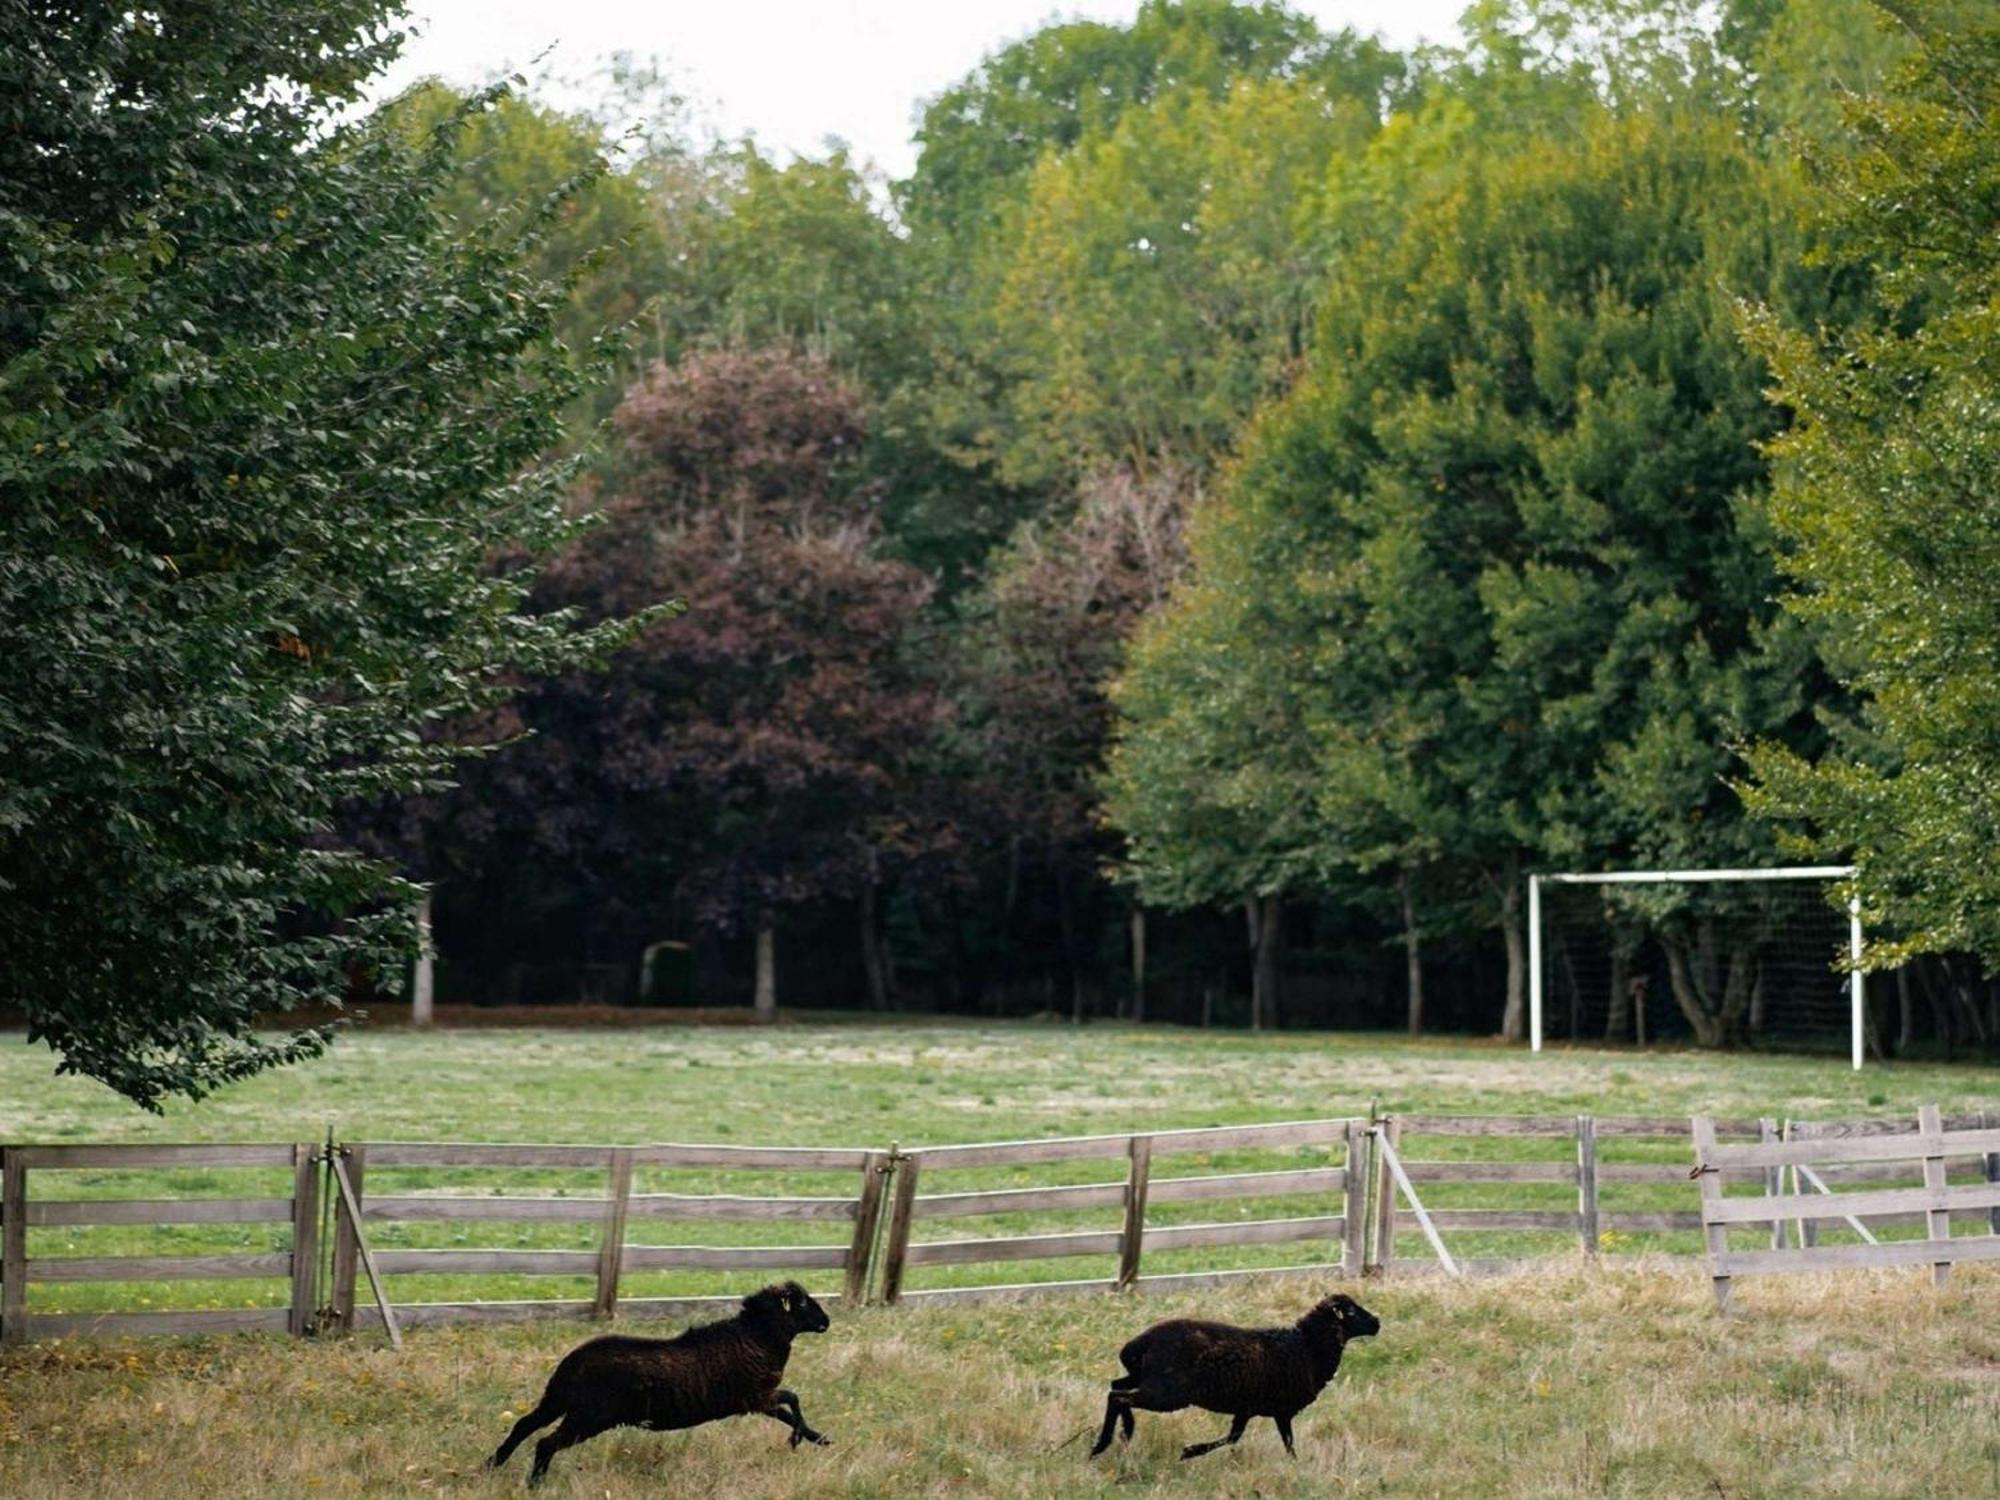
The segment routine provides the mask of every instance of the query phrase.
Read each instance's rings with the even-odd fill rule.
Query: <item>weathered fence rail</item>
[[[929,1148],[894,1152],[894,1201],[882,1257],[880,1300],[974,1300],[1031,1288],[1046,1292],[1209,1284],[1252,1271],[1143,1273],[1145,1251],[1321,1242],[1333,1255],[1307,1264],[1260,1268],[1265,1273],[1341,1272],[1358,1275],[1365,1217],[1360,1149],[1367,1123],[1357,1119],[1327,1120]],[[1112,1277],[905,1290],[909,1267],[1000,1263],[1081,1256],[1118,1257]],[[923,1193],[920,1187],[944,1173],[971,1168],[1028,1166],[1096,1160],[1123,1160],[1124,1180],[1082,1184]],[[1106,1209],[1105,1227],[1093,1230],[915,1240],[919,1221],[1073,1209]],[[1155,1163],[1196,1153],[1273,1151],[1314,1147],[1340,1153],[1340,1165],[1204,1174],[1155,1174]],[[1148,1210],[1164,1204],[1292,1198],[1312,1198],[1323,1211],[1277,1218],[1169,1224],[1149,1223]]]
[[[843,1281],[836,1295],[857,1301],[865,1298],[889,1153],[862,1149],[732,1147],[702,1145],[588,1146],[353,1143],[336,1148],[360,1209],[359,1225],[342,1205],[336,1224],[329,1322],[348,1328],[392,1318],[403,1326],[537,1317],[671,1316],[735,1300],[727,1297],[624,1297],[620,1289],[626,1274],[653,1270],[782,1271],[839,1270]],[[411,1275],[489,1275],[590,1278],[590,1297],[474,1301],[389,1301],[389,1312],[358,1302],[357,1267],[363,1266],[367,1226],[402,1223],[554,1223],[597,1226],[597,1243],[590,1249],[509,1249],[496,1247],[373,1249],[373,1268],[386,1283]],[[588,1196],[478,1192],[407,1191],[369,1194],[366,1173],[408,1169],[490,1172],[592,1168],[603,1173],[602,1192]],[[735,1174],[843,1173],[857,1179],[852,1195],[807,1197],[734,1193],[646,1193],[633,1190],[636,1173],[649,1168],[725,1170]],[[849,1229],[844,1243],[801,1245],[652,1244],[634,1241],[641,1228],[661,1221],[833,1223]]]
[[[207,1145],[13,1145],[0,1147],[0,1343],[66,1335],[335,1330],[550,1318],[680,1317],[734,1301],[723,1295],[633,1295],[633,1278],[662,1274],[795,1272],[849,1303],[976,1299],[1016,1293],[1208,1286],[1254,1275],[1474,1274],[1519,1268],[1562,1252],[1596,1258],[1641,1235],[1654,1250],[1708,1252],[1720,1304],[1734,1275],[1865,1266],[1934,1266],[2000,1258],[2000,1112],[1946,1118],[1928,1107],[1918,1119],[1821,1122],[1570,1116],[1376,1116],[906,1149],[376,1142]],[[266,1297],[230,1291],[248,1305],[161,1310],[91,1309],[92,1296],[51,1312],[30,1305],[34,1287],[195,1281],[281,1283]],[[401,1295],[416,1277],[566,1278],[553,1295],[439,1301]],[[173,1235],[231,1225],[272,1226],[267,1249],[130,1254],[133,1231]],[[960,1279],[993,1268],[1087,1258],[1106,1263],[1103,1274],[1048,1280]],[[1256,1265],[1162,1271],[1160,1257],[1195,1250],[1243,1251]],[[224,1197],[214,1174],[259,1178],[255,1191]],[[122,1229],[118,1254],[92,1253],[90,1235]],[[576,1230],[569,1246],[533,1245],[566,1225]],[[451,1245],[406,1242],[450,1226]],[[737,1223],[747,1243],[706,1243]],[[911,1286],[934,1268],[948,1268],[944,1284]],[[1428,1256],[1400,1253],[1419,1232]],[[1483,1253],[1500,1234],[1513,1256]],[[1091,1180],[1019,1181],[1034,1173]],[[1005,1216],[1005,1233],[977,1232]]]
[[[1757,1143],[1722,1144],[1713,1121],[1697,1115],[1692,1123],[1703,1223],[1717,1308],[1727,1311],[1734,1276],[1816,1270],[1929,1266],[1941,1286],[1955,1263],[2000,1260],[2000,1114],[1943,1117],[1935,1106],[1924,1106],[1916,1120],[1789,1125],[1782,1133],[1766,1130]],[[1759,1170],[1763,1174],[1763,1192],[1729,1197],[1724,1179],[1732,1171]],[[1769,1227],[1769,1248],[1742,1249],[1731,1244],[1731,1233]],[[1842,1191],[1827,1180],[1827,1173],[1872,1185]],[[1922,1237],[1892,1238],[1896,1230],[1916,1226]],[[1955,1222],[1977,1231],[1957,1236]],[[1855,1168],[1869,1170],[1864,1178],[1852,1176]],[[1785,1174],[1791,1173],[1791,1191],[1785,1191]]]
[[[1611,1159],[1627,1147],[1656,1148],[1672,1143],[1684,1150],[1692,1137],[1689,1119],[1579,1116],[1389,1116],[1375,1122],[1388,1149],[1377,1154],[1369,1266],[1399,1273],[1425,1273],[1442,1269],[1471,1274],[1501,1273],[1521,1268],[1572,1242],[1585,1256],[1600,1257],[1619,1236],[1701,1231],[1700,1200],[1682,1157],[1679,1161]],[[1424,1195],[1479,1200],[1457,1206],[1427,1205],[1429,1257],[1399,1255],[1396,1240],[1417,1230],[1416,1208]],[[1545,1237],[1546,1248],[1534,1255],[1464,1254],[1466,1235],[1475,1249],[1501,1232]],[[1718,1135],[1758,1137],[1760,1121],[1717,1121]],[[1480,1154],[1499,1144],[1516,1151],[1524,1141],[1541,1150],[1538,1159]],[[1431,1234],[1459,1243],[1460,1253],[1439,1255]],[[1391,1160],[1401,1168],[1407,1187],[1391,1180]],[[1564,1208],[1551,1206],[1559,1188],[1570,1201]],[[1684,1207],[1660,1207],[1664,1197],[1684,1199]],[[1524,1195],[1540,1202],[1524,1207]],[[1641,1193],[1645,1207],[1631,1205]]]
[[[24,1145],[0,1147],[0,1343],[81,1334],[167,1334],[234,1331],[311,1332],[314,1321],[322,1149],[309,1143],[266,1145]],[[262,1223],[289,1225],[288,1248],[252,1253],[157,1255],[28,1255],[28,1230]],[[283,1280],[287,1285],[283,1304],[148,1312],[128,1311],[41,1313],[28,1310],[29,1288],[37,1284],[187,1281]],[[284,1196],[35,1197],[34,1185],[58,1174],[96,1173],[141,1174],[210,1169],[264,1169],[268,1187],[290,1187]]]

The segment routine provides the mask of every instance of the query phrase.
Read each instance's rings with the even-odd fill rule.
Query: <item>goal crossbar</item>
[[[1543,1050],[1543,1010],[1541,888],[1544,883],[1575,885],[1702,883],[1813,879],[1832,880],[1852,878],[1857,868],[1843,865],[1729,870],[1629,871],[1590,873],[1572,872],[1530,875],[1528,893],[1530,1038],[1531,1052]],[[1858,897],[1848,902],[1850,975],[1850,1049],[1852,1069],[1859,1071],[1864,1065],[1865,1021],[1865,982],[1861,967],[1863,938]]]
[[[1857,871],[1854,866],[1804,866],[1737,870],[1696,870],[1628,871],[1604,873],[1563,873],[1532,876],[1531,880],[1565,884],[1731,882],[1794,879],[1841,879],[1853,876]]]

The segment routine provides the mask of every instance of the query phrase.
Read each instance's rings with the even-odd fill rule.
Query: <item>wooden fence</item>
[[[1826,1123],[1574,1116],[1421,1116],[1350,1118],[910,1149],[469,1144],[17,1145],[0,1148],[0,1343],[60,1335],[384,1329],[394,1341],[406,1325],[543,1318],[680,1317],[735,1300],[722,1295],[633,1295],[632,1278],[660,1273],[799,1273],[848,1303],[975,1299],[1018,1292],[1191,1287],[1268,1274],[1476,1273],[1520,1268],[1555,1252],[1596,1257],[1641,1236],[1654,1251],[1709,1251],[1719,1303],[1735,1274],[1871,1266],[2000,1259],[2000,1114],[1943,1118],[1930,1108],[1917,1120]],[[227,1291],[245,1305],[164,1311],[37,1311],[28,1301],[35,1285],[196,1280],[282,1282],[269,1297]],[[285,1226],[269,1248],[247,1253],[91,1254],[92,1231],[231,1225]],[[555,1296],[429,1301],[406,1295],[410,1277],[568,1278]],[[763,1225],[745,1237],[818,1233],[819,1243],[659,1243],[659,1226],[701,1224],[710,1233],[718,1223]],[[1086,1258],[1105,1264],[1105,1274],[1049,1281],[963,1280],[992,1266]],[[1158,1270],[1159,1255],[1235,1249],[1261,1261],[1224,1270]],[[224,1197],[208,1190],[211,1173],[269,1173],[267,1195]],[[926,1226],[1005,1219],[1005,1232],[923,1236]],[[48,1253],[61,1229],[84,1236],[82,1253]],[[1497,1233],[1512,1237],[1512,1258],[1480,1253]],[[803,1196],[799,1179],[832,1178],[835,1192]],[[702,1190],[644,1190],[677,1173]],[[553,1226],[570,1234],[569,1246],[533,1247]],[[1732,1247],[1728,1236],[1751,1231],[1769,1248]],[[407,1243],[449,1225],[450,1245]],[[909,1286],[930,1268],[945,1268],[943,1285]],[[1430,1255],[1399,1254],[1418,1230]]]
[[[723,1271],[840,1271],[840,1290],[826,1295],[865,1300],[889,1153],[862,1149],[749,1147],[702,1145],[605,1146],[358,1143],[337,1147],[338,1163],[361,1219],[358,1226],[344,1193],[336,1217],[329,1320],[336,1326],[355,1328],[376,1320],[389,1326],[552,1317],[673,1316],[736,1300],[724,1297],[620,1297],[625,1274],[676,1268]],[[365,1226],[413,1222],[595,1225],[598,1241],[591,1249],[369,1249]],[[589,1298],[397,1303],[387,1291],[401,1275],[587,1276],[595,1289]],[[635,1174],[648,1168],[711,1169],[768,1178],[774,1174],[839,1173],[854,1178],[854,1192],[838,1196],[634,1192]],[[840,1244],[728,1246],[637,1243],[644,1226],[664,1221],[821,1223],[842,1225],[847,1232]],[[495,1193],[489,1179],[496,1172],[557,1169],[602,1172],[602,1192],[586,1196]],[[468,1169],[489,1180],[479,1192],[367,1192],[367,1173],[394,1169]],[[385,1289],[374,1307],[357,1303],[357,1282],[369,1263]]]
[[[168,1334],[237,1331],[310,1332],[314,1325],[322,1149],[313,1145],[78,1145],[15,1145],[0,1148],[0,1343],[81,1334]],[[289,1224],[289,1248],[255,1253],[180,1255],[27,1255],[30,1228],[90,1228],[199,1224]],[[28,1288],[35,1284],[280,1279],[288,1285],[284,1304],[151,1312],[33,1313],[27,1309]],[[117,1173],[120,1179],[192,1169],[263,1169],[283,1191],[257,1197],[176,1196],[75,1198],[62,1195],[35,1196],[32,1185],[54,1174]]]
[[[1749,1145],[1720,1144],[1714,1122],[1698,1115],[1692,1123],[1703,1223],[1717,1307],[1726,1312],[1734,1275],[1929,1265],[1941,1286],[1954,1263],[2000,1260],[2000,1116],[1988,1114],[1943,1118],[1935,1106],[1924,1106],[1916,1121],[1873,1121],[1794,1125]],[[1726,1174],[1756,1172],[1761,1191],[1748,1195],[1728,1195]],[[1769,1248],[1738,1249],[1729,1237],[1748,1229],[1769,1237]],[[1922,1228],[1921,1236],[1897,1237],[1903,1228]],[[1976,1232],[1954,1236],[1954,1221]],[[1844,1191],[1833,1184],[1865,1183]]]
[[[1684,1155],[1674,1161],[1625,1158],[1660,1155],[1657,1148],[1671,1142],[1684,1151],[1692,1135],[1687,1118],[1579,1116],[1389,1116],[1376,1121],[1383,1149],[1377,1151],[1368,1266],[1401,1273],[1490,1274],[1520,1269],[1540,1256],[1465,1255],[1463,1236],[1473,1236],[1473,1248],[1498,1233],[1546,1238],[1548,1254],[1573,1246],[1593,1258],[1628,1235],[1698,1234],[1703,1226],[1698,1193],[1688,1176]],[[1432,1256],[1398,1255],[1397,1238],[1423,1226]],[[1717,1134],[1755,1139],[1770,1122],[1717,1121]],[[1519,1144],[1533,1141],[1530,1160],[1520,1159]],[[1507,1154],[1498,1158],[1485,1148],[1503,1143]],[[1559,1209],[1550,1201],[1559,1191],[1570,1201]],[[1685,1200],[1680,1206],[1662,1207],[1662,1198]],[[1447,1242],[1458,1242],[1461,1254],[1444,1249]]]
[[[887,1304],[910,1299],[969,1300],[1023,1290],[1019,1282],[906,1291],[906,1271],[912,1267],[995,1263],[1086,1256],[1116,1256],[1116,1272],[1110,1277],[1025,1284],[1044,1292],[1210,1284],[1245,1272],[1143,1274],[1144,1251],[1315,1242],[1326,1244],[1333,1258],[1267,1271],[1359,1274],[1363,1239],[1365,1172],[1359,1167],[1366,1123],[1358,1118],[1038,1140],[895,1151],[894,1197],[882,1259],[880,1299]],[[943,1174],[974,1168],[1012,1167],[1100,1160],[1125,1162],[1123,1180],[1046,1186],[924,1193],[919,1188]],[[915,1240],[918,1221],[1081,1209],[1104,1209],[1104,1227],[1082,1231]],[[1195,1153],[1266,1151],[1314,1147],[1340,1152],[1340,1164],[1208,1175],[1154,1175],[1155,1162]],[[1282,1218],[1177,1224],[1149,1224],[1148,1209],[1161,1204],[1292,1197],[1313,1198],[1320,1212]]]

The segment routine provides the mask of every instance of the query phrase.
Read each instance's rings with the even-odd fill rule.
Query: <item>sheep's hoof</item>
[[[816,1446],[831,1446],[831,1439],[820,1433],[814,1432],[800,1432],[795,1430],[789,1440],[789,1445],[794,1449],[804,1442],[809,1442]]]

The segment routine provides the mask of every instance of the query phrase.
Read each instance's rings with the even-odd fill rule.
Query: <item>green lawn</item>
[[[1086,1467],[1081,1443],[1055,1448],[1091,1415],[1122,1338],[1167,1310],[1288,1318],[1316,1282],[1274,1281],[1140,1302],[1106,1296],[839,1311],[833,1336],[801,1347],[795,1383],[836,1450],[791,1455],[774,1423],[602,1440],[559,1462],[553,1493],[767,1495],[979,1494],[2000,1495],[2000,1273],[1966,1269],[1943,1295],[1915,1273],[1757,1281],[1738,1289],[1741,1318],[1713,1319],[1699,1259],[1657,1257],[1593,1271],[1563,1236],[1458,1236],[1466,1254],[1548,1254],[1547,1270],[1473,1287],[1397,1278],[1362,1289],[1388,1326],[1301,1427],[1301,1462],[1288,1465],[1268,1429],[1183,1471],[1173,1448],[1221,1424],[1198,1413],[1153,1421],[1133,1452]],[[358,1031],[324,1060],[153,1119],[80,1080],[52,1078],[46,1052],[0,1039],[0,1141],[145,1141],[430,1140],[906,1146],[1368,1113],[1554,1113],[1827,1117],[2000,1108],[2000,1074],[1931,1064],[1852,1073],[1834,1059],[1559,1050],[1538,1059],[1490,1044],[1367,1036],[825,1020],[773,1029]],[[194,1486],[270,1494],[495,1493],[521,1481],[478,1476],[474,1466],[578,1327],[415,1330],[400,1357],[369,1336],[312,1345],[265,1337],[46,1346],[0,1355],[0,1494],[163,1495]],[[31,1230],[34,1255],[283,1250],[284,1225]],[[280,1302],[275,1282],[39,1284],[29,1294],[37,1312]],[[38,1174],[36,1197],[162,1196],[166,1191],[284,1196],[272,1173]],[[377,1246],[591,1247],[592,1225],[482,1223],[381,1225]],[[368,1191],[597,1192],[595,1173],[370,1170]],[[402,1277],[397,1300],[585,1295],[576,1278]],[[846,1178],[657,1171],[634,1184],[640,1190],[845,1193]],[[802,1243],[840,1238],[839,1225],[647,1224],[644,1243]],[[912,1286],[1111,1275],[1109,1260],[1081,1259],[914,1271]],[[1148,1255],[1150,1272],[1327,1259],[1334,1247],[1312,1244]],[[925,1190],[1114,1179],[1116,1162],[966,1170]],[[1116,1226],[1103,1211],[948,1221],[925,1231],[935,1237]],[[1432,1206],[1570,1207],[1568,1188],[1499,1185],[1436,1189]],[[1338,1206],[1294,1199],[1157,1206],[1150,1222],[1337,1212]],[[666,1272],[626,1278],[625,1295],[745,1290],[757,1276]],[[1326,1161],[1309,1151],[1175,1157],[1174,1175]],[[1487,1141],[1481,1154],[1565,1157],[1565,1142]],[[1620,1207],[1681,1206],[1688,1189],[1636,1187]],[[1692,1251],[1691,1237],[1662,1235],[1606,1246],[1616,1251]],[[1685,1160],[1685,1146],[1626,1142],[1625,1160]],[[1440,1157],[1463,1144],[1406,1141],[1406,1155]]]
[[[920,1144],[1365,1113],[1372,1100],[1387,1112],[1673,1114],[1701,1109],[1721,1114],[1826,1117],[2000,1104],[2000,1072],[1971,1065],[1876,1065],[1856,1074],[1837,1058],[1560,1049],[1533,1058],[1523,1049],[1460,1039],[1415,1042],[1378,1034],[1244,1032],[1068,1025],[813,1022],[762,1029],[665,1026],[638,1030],[355,1031],[322,1060],[243,1083],[198,1105],[173,1104],[162,1119],[135,1110],[93,1083],[52,1076],[50,1053],[0,1033],[0,1139],[189,1141],[315,1139],[329,1126],[353,1138],[554,1141],[727,1141],[794,1144]]]

